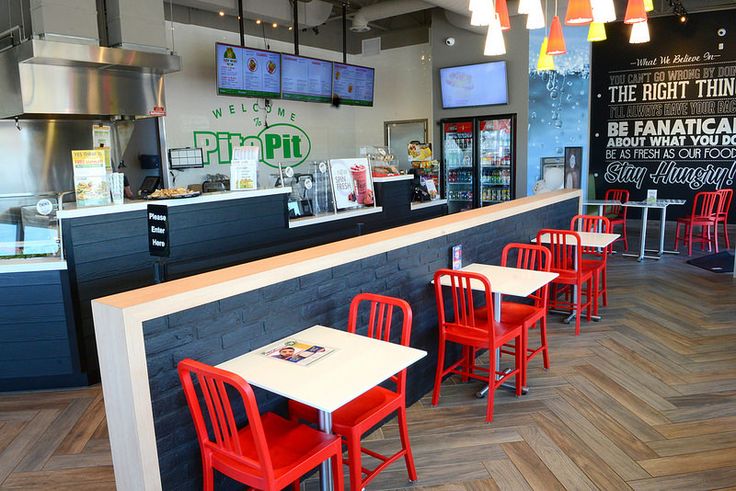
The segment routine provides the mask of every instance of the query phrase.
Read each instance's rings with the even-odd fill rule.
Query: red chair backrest
[[[368,306],[369,310],[368,317],[367,336],[376,339],[391,342],[391,329],[394,322],[394,311],[397,310],[401,312],[402,321],[401,326],[401,345],[409,346],[411,337],[412,319],[412,311],[410,305],[403,299],[369,293],[363,293],[355,296],[351,302],[348,323],[348,332],[356,333],[361,307]],[[391,378],[397,385],[397,393],[404,393],[406,382],[406,370],[403,370]]]
[[[491,286],[487,278],[481,274],[459,270],[441,269],[434,273],[435,290],[439,321],[439,328],[442,330],[449,326],[455,326],[470,330],[477,330],[490,336],[491,345],[493,345],[494,329],[494,313]],[[484,306],[486,313],[481,319],[477,318],[473,289],[471,287],[473,283],[483,287]],[[449,288],[451,301],[450,305],[453,318],[451,322],[446,319],[445,312],[445,300],[441,283],[442,277],[448,277],[450,284]]]
[[[183,359],[178,365],[179,376],[193,420],[201,449],[208,448],[215,452],[239,462],[252,469],[254,475],[263,479],[264,483],[273,480],[274,472],[255,396],[249,384],[238,375],[191,359]],[[242,399],[253,439],[257,460],[248,457],[244,454],[228,393],[228,388],[237,392]],[[207,409],[206,417],[200,402],[200,395]],[[194,383],[195,379],[198,383],[198,390]],[[212,432],[212,438],[208,430],[208,425]]]
[[[629,201],[629,191],[622,189],[608,189],[604,196],[604,200],[615,200],[623,203]],[[604,215],[608,216],[610,215],[614,215],[618,217],[626,218],[628,208],[618,205],[604,206]]]
[[[548,229],[541,229],[537,235],[537,243],[541,244],[545,243],[550,251],[552,259],[551,271],[559,273],[561,275],[571,275],[582,276],[582,252],[581,239],[577,232],[564,230]],[[542,242],[545,235],[549,236],[548,242]]]
[[[699,192],[694,196],[693,206],[691,212],[691,221],[698,221],[714,219],[718,210],[719,196],[718,192]]]
[[[549,272],[551,267],[551,254],[549,250],[542,245],[536,244],[510,243],[503,248],[501,263],[502,266]],[[547,284],[528,297],[534,299],[536,307],[546,308],[547,302],[547,295],[548,285]]]
[[[595,215],[583,215],[579,214],[574,216],[571,220],[570,226],[570,230],[582,232],[603,233],[609,233],[611,229],[610,221],[607,217]],[[583,254],[589,254],[600,255],[598,248],[592,247],[583,247]],[[612,251],[612,244],[607,249],[608,252]]]
[[[718,191],[720,197],[719,201],[719,205],[717,213],[718,218],[722,220],[728,217],[733,197],[733,190],[729,188],[725,188]]]

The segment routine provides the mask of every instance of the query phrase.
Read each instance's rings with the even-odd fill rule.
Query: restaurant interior
[[[715,490],[736,489],[736,208],[732,205],[736,176],[736,0],[0,0],[0,489],[261,490]]]

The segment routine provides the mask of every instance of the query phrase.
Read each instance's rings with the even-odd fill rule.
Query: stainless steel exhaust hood
[[[0,118],[48,118],[81,117],[106,118],[117,116],[142,117],[160,115],[165,108],[163,75],[181,70],[180,56],[157,53],[36,39],[32,39],[0,52]]]

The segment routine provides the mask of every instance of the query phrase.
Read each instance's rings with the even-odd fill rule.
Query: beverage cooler
[[[515,115],[447,119],[441,121],[442,135],[441,173],[443,177],[443,186],[450,213],[486,206],[510,200],[515,198]]]

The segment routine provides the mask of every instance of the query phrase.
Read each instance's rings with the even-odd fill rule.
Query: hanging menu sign
[[[621,23],[609,24],[608,41],[593,43],[591,86],[591,144],[590,173],[598,173],[596,194],[601,197],[608,188],[624,188],[630,191],[632,200],[645,199],[648,189],[656,189],[658,197],[664,199],[685,199],[691,204],[695,193],[733,187],[736,180],[736,54],[729,37],[736,29],[736,17],[714,12],[690,15],[685,25],[675,17],[652,18],[649,22],[652,43],[629,44],[630,27]],[[673,208],[673,217],[688,212],[689,206]]]
[[[342,104],[362,106],[373,106],[374,86],[374,77],[375,71],[373,68],[344,64],[335,62],[333,65],[333,93],[340,98]]]
[[[150,204],[147,207],[147,220],[149,251],[150,255],[160,257],[169,257],[170,253],[169,228],[168,223],[168,206],[164,205]]]
[[[280,71],[281,55],[274,52],[217,43],[216,47],[217,69],[217,90],[219,95],[228,95],[252,97],[277,98],[281,96],[281,75]]]

